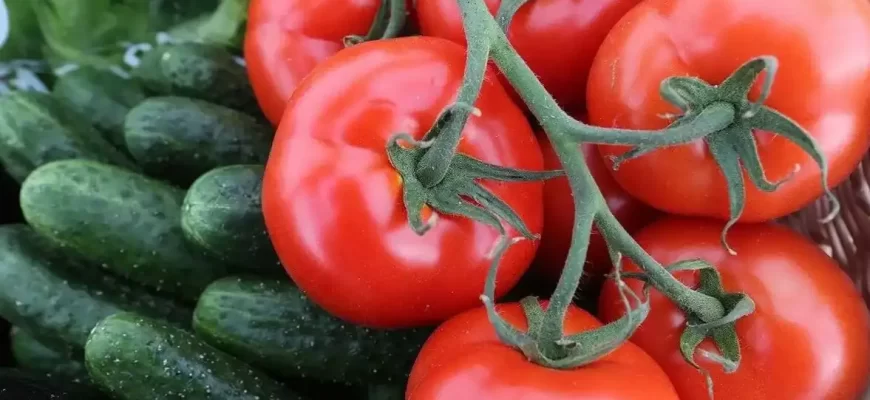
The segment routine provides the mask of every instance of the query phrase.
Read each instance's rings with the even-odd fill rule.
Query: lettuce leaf
[[[30,0],[0,0],[0,62],[18,59],[41,59],[43,40],[35,15],[30,6]]]
[[[41,0],[24,0],[32,4],[40,30],[45,38],[44,56],[54,68],[70,65],[84,65],[121,72],[131,67],[125,60],[125,52],[136,46],[147,48],[158,41],[158,34],[168,32],[173,40],[191,40],[234,46],[240,45],[247,13],[248,0]]]

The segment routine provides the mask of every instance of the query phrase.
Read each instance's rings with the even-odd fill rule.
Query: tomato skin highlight
[[[248,16],[244,49],[249,78],[259,104],[265,115],[274,125],[278,124],[285,108],[285,103],[302,79],[317,65],[343,48],[342,38],[349,35],[366,35],[382,2],[378,0],[335,0],[321,1],[299,0],[251,0]]]
[[[789,0],[648,0],[629,12],[613,29],[600,48],[590,73],[587,100],[590,122],[594,125],[641,129],[660,129],[670,123],[663,115],[678,113],[679,109],[665,102],[658,93],[661,81],[670,76],[696,76],[712,84],[718,84],[739,66],[755,56],[770,55],[778,57],[779,67],[771,95],[765,104],[785,114],[809,131],[827,157],[830,168],[829,186],[833,187],[844,180],[856,166],[870,144],[870,54],[870,3],[862,0],[811,0],[796,2]],[[702,141],[663,149],[623,163],[613,176],[632,195],[661,210],[675,214],[728,219],[729,206],[724,176]],[[796,211],[822,194],[820,170],[810,156],[786,139],[763,132],[757,132],[758,150],[768,179],[773,183],[798,170],[792,179],[771,193],[763,193],[746,179],[746,207],[741,220],[747,222],[767,221]],[[599,146],[605,156],[623,154],[625,146]],[[760,88],[761,77],[749,98],[756,99]]]
[[[442,324],[429,338],[420,352],[410,375],[406,400],[474,400],[478,399],[509,400],[515,399],[546,400],[582,400],[586,399],[633,400],[644,398],[660,400],[679,400],[673,387],[660,367],[637,346],[629,342],[597,362],[572,370],[551,369],[529,362],[522,353],[506,346],[499,341],[482,307],[459,315]],[[572,334],[599,328],[601,323],[581,308],[571,307],[566,318],[565,332]],[[529,329],[519,303],[506,303],[497,305],[498,312],[514,326],[523,331]]]
[[[564,109],[574,112],[581,111],[585,102],[586,81],[596,51],[613,25],[641,0],[535,0],[521,7],[513,19],[508,30],[508,37],[512,45],[528,64],[544,86]],[[466,41],[458,4],[455,0],[418,0],[416,6],[420,30],[425,35],[443,37],[464,45]],[[490,12],[495,15],[502,0],[485,0]],[[511,88],[506,79],[500,75],[505,86]],[[518,101],[517,93],[512,93]]]
[[[400,176],[390,163],[385,150],[388,139],[401,131],[420,139],[445,107],[455,101],[464,70],[465,53],[463,47],[441,38],[409,37],[364,43],[342,51],[316,68],[292,96],[278,130],[264,176],[263,207],[269,235],[290,276],[314,301],[336,316],[361,325],[389,328],[435,324],[479,304],[492,251],[499,235],[496,229],[466,218],[439,215],[436,226],[420,237],[408,226]],[[534,133],[522,112],[512,101],[490,69],[476,104],[482,115],[469,118],[458,151],[489,163],[531,170],[542,170],[543,161]],[[539,233],[543,225],[542,182],[506,183],[481,180],[481,184],[510,205],[533,232]],[[497,289],[500,296],[513,287],[530,265],[538,242],[525,240],[509,248],[500,266]],[[509,228],[510,236],[520,235]]]
[[[563,270],[572,239],[574,220],[574,199],[566,176],[544,181],[544,227],[533,269],[551,281],[556,283]],[[587,165],[606,200],[607,206],[629,233],[633,233],[653,221],[659,213],[625,192],[612,177],[594,144],[581,144],[581,150],[585,156]],[[584,275],[599,276],[609,272],[612,267],[605,240],[593,225],[587,254]],[[545,133],[541,132],[538,136],[544,158],[544,169],[549,170],[557,170],[563,168]]]
[[[741,341],[742,360],[739,368],[734,374],[726,374],[717,366],[696,355],[696,360],[712,374],[716,400],[764,399],[769,400],[852,400],[858,398],[866,386],[870,367],[870,324],[866,307],[850,280],[835,262],[812,242],[782,226],[763,224],[737,224],[730,232],[729,241],[738,254],[730,257],[719,242],[722,222],[703,219],[669,217],[656,222],[636,234],[636,239],[653,258],[665,265],[681,260],[703,258],[719,268],[726,291],[747,293],[756,303],[756,312],[736,322],[738,336]],[[653,357],[668,374],[682,399],[705,399],[707,393],[703,377],[683,360],[678,349],[678,340],[685,324],[684,314],[659,292],[653,290],[651,296],[651,314],[630,339]],[[609,280],[603,287],[598,314],[604,322],[623,316],[615,284]],[[691,287],[697,284],[696,272],[679,272],[675,276]],[[639,294],[642,285],[636,279],[625,282]],[[625,262],[625,271],[637,271],[635,264]],[[700,347],[710,351],[716,350],[708,340]]]

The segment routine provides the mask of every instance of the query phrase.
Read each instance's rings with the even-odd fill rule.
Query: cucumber
[[[60,350],[44,344],[27,332],[17,327],[13,327],[10,336],[11,351],[17,366],[25,370],[44,373],[49,376],[58,376],[67,377],[81,381],[87,381],[87,373],[80,355],[71,347],[67,346]]]
[[[90,159],[123,167],[133,170],[139,169],[130,159],[110,143],[92,126],[81,118],[78,114],[63,102],[46,93],[17,91],[0,97],[0,160],[10,175],[21,183],[35,168],[52,161],[79,158]]]
[[[190,315],[181,308],[170,306],[142,290],[137,290],[132,287],[124,288],[120,281],[88,281],[87,269],[78,264],[76,257],[37,234],[32,228],[22,224],[0,225],[0,315],[47,345],[60,349],[70,346],[81,349],[84,345],[90,330],[102,319],[109,315],[125,310],[138,311],[151,316],[177,321]]]
[[[58,79],[51,92],[54,96],[64,101],[84,119],[101,131],[107,140],[119,149],[126,149],[123,127],[126,114],[133,107],[146,99],[146,94],[140,84],[134,80],[125,79],[109,71],[86,66],[82,66],[77,69],[65,74]]]
[[[160,46],[148,52],[141,58],[139,66],[133,71],[133,76],[143,82],[144,86],[157,95],[174,95],[195,98],[242,111],[258,117],[262,116],[252,89],[248,80],[246,69],[236,62],[233,55],[223,47],[193,42],[184,42]]]
[[[204,250],[186,240],[181,228],[180,214],[184,191],[148,177],[112,166],[88,160],[65,160],[47,164],[37,169],[26,179],[21,188],[20,201],[24,217],[35,230],[58,243],[73,249],[88,260],[132,281],[172,294],[181,299],[193,302],[202,290],[212,281],[227,274],[227,268],[221,263],[206,255]]]
[[[133,156],[148,174],[187,186],[201,175],[214,168],[227,165],[251,163],[264,163],[268,157],[273,136],[273,128],[250,116],[235,110],[200,100],[182,97],[151,97],[132,109],[126,117],[124,129],[127,147]]]
[[[194,311],[193,326],[197,335],[213,345],[279,377],[292,377],[297,376],[324,381],[370,384],[376,382],[404,381],[420,348],[430,332],[424,329],[385,331],[373,330],[343,322],[329,314],[308,300],[302,292],[288,281],[239,276],[225,278],[212,283],[201,296]]]
[[[397,384],[373,384],[368,386],[366,398],[368,400],[405,400],[405,386]]]
[[[138,400],[184,399],[239,400],[293,400],[301,397],[245,363],[210,346],[190,333],[133,313],[120,313],[109,317],[99,323],[92,332],[85,348],[85,364],[93,381],[119,399]]]
[[[208,172],[195,181],[186,194],[182,210],[182,228],[189,239],[197,243],[225,262],[248,267],[248,269],[267,272],[282,271],[278,258],[267,232],[262,211],[261,196],[264,167],[260,165],[234,165],[215,169]]]
[[[102,400],[106,398],[99,390],[87,383],[79,382],[72,378],[55,376],[50,377],[38,372],[4,368],[0,372],[0,400]]]

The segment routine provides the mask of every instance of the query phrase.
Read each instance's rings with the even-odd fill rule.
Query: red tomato
[[[737,373],[725,374],[720,368],[697,355],[696,360],[713,374],[716,400],[855,400],[865,387],[870,369],[870,329],[866,307],[851,282],[834,261],[810,241],[782,226],[758,224],[736,225],[730,232],[730,243],[738,253],[730,257],[720,242],[721,222],[673,217],[653,223],[636,235],[636,239],[652,257],[666,265],[682,260],[702,258],[718,266],[726,291],[747,293],[756,302],[756,312],[737,321],[736,328],[741,341],[742,361]],[[705,379],[681,358],[677,342],[685,325],[684,314],[659,292],[653,291],[651,297],[651,314],[631,339],[649,353],[669,375],[683,400],[707,399]],[[624,313],[615,285],[609,280],[602,290],[599,311],[604,322],[616,319]],[[676,276],[687,285],[697,285],[696,272],[679,272]],[[641,285],[636,279],[626,282],[639,292]],[[710,342],[704,342],[701,348],[716,351]],[[627,261],[625,270],[637,270],[636,266]]]
[[[381,4],[381,0],[337,0],[321,1],[299,0],[251,0],[249,11],[244,51],[250,81],[260,106],[264,113],[273,124],[277,125],[284,110],[285,103],[301,80],[317,65],[344,47],[342,40],[347,35],[366,35]]]
[[[489,255],[499,235],[493,227],[461,217],[441,216],[433,229],[420,237],[409,228],[403,203],[401,178],[389,162],[385,149],[389,137],[401,131],[420,139],[444,108],[455,100],[463,76],[465,52],[461,46],[440,38],[411,37],[360,44],[339,53],[316,68],[289,100],[287,110],[278,129],[264,177],[263,206],[268,230],[277,251],[292,278],[312,299],[334,315],[362,325],[390,327],[434,324],[478,305],[490,260]],[[469,118],[458,150],[463,153],[494,164],[541,171],[543,162],[535,136],[525,117],[490,71],[476,104],[483,116]],[[484,180],[482,184],[513,207],[532,232],[540,232],[543,215],[541,183],[502,183]],[[511,288],[528,268],[537,247],[537,241],[524,241],[510,248],[501,264],[498,288],[501,295]]]
[[[564,108],[574,111],[581,110],[585,100],[585,87],[590,66],[597,50],[607,33],[620,18],[641,0],[536,0],[526,4],[517,12],[508,30],[508,35],[511,43],[536,74],[546,88]],[[416,5],[421,33],[425,35],[443,37],[464,44],[465,38],[457,0],[418,0]],[[495,15],[502,0],[485,0],[489,10]],[[510,87],[505,79],[505,87]]]
[[[482,307],[459,315],[441,325],[425,343],[412,369],[406,394],[406,400],[477,400],[481,399],[504,400],[520,399],[539,400],[590,400],[594,399],[621,400],[653,399],[658,400],[678,400],[672,385],[662,370],[650,357],[634,344],[627,342],[618,349],[595,363],[571,370],[555,370],[529,362],[523,354],[502,344],[497,337]],[[566,317],[565,334],[574,334],[600,327],[601,323],[584,310],[572,306]],[[519,303],[507,303],[496,306],[500,313],[507,321],[524,331],[529,328]]]
[[[535,270],[556,281],[560,275],[565,263],[572,239],[574,204],[574,199],[567,178],[562,177],[545,181],[544,186],[544,226],[539,249],[535,261]],[[594,144],[584,144],[580,147],[586,158],[587,164],[606,200],[609,208],[626,229],[631,233],[651,222],[657,214],[654,210],[627,194],[616,182],[610,174]],[[585,274],[599,275],[608,272],[612,267],[606,243],[595,227],[593,227],[586,259],[587,263]],[[545,134],[540,132],[539,140],[544,158],[544,168],[548,170],[562,169],[561,163]]]
[[[602,45],[590,72],[587,96],[590,121],[593,125],[643,129],[660,129],[670,122],[661,115],[680,111],[660,98],[659,87],[662,80],[671,76],[696,76],[712,84],[719,84],[738,67],[752,58],[763,55],[776,55],[780,64],[773,90],[766,104],[790,117],[809,131],[827,157],[830,168],[829,186],[835,186],[847,177],[868,149],[870,124],[870,53],[870,3],[864,0],[647,0],[631,11],[616,25]],[[670,213],[728,219],[729,211],[726,184],[722,173],[701,140],[689,144],[656,151],[624,163],[614,174],[617,180],[629,193],[655,207]],[[769,181],[778,181],[800,168],[794,178],[772,193],[763,193],[746,180],[747,192],[742,221],[759,222],[787,215],[819,197],[822,191],[819,167],[809,156],[789,141],[766,132],[757,132],[758,151]],[[601,146],[602,154],[609,156],[624,153],[625,147]],[[757,97],[760,80],[753,95]]]

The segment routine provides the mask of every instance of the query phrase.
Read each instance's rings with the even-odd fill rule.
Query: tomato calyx
[[[780,180],[773,182],[768,180],[759,156],[754,130],[762,130],[774,133],[791,141],[811,156],[820,168],[822,185],[833,206],[832,212],[824,219],[829,219],[836,215],[839,205],[828,184],[828,168],[825,156],[812,136],[795,122],[779,112],[762,104],[769,96],[778,65],[776,58],[769,56],[761,56],[746,62],[718,86],[713,86],[695,77],[671,77],[662,82],[660,95],[683,112],[667,129],[672,130],[696,120],[699,116],[715,107],[732,106],[736,112],[734,120],[727,126],[703,137],[711,154],[718,164],[726,180],[730,207],[730,217],[722,232],[722,243],[731,255],[736,254],[726,241],[727,232],[740,218],[745,207],[746,190],[743,175],[743,168],[752,185],[765,192],[772,192],[790,179],[797,170]],[[612,156],[613,168],[617,169],[620,164],[655,150],[661,146],[640,144],[619,156]],[[749,92],[759,75],[766,70],[766,74],[759,98],[753,102],[748,99]]]
[[[348,47],[368,41],[398,37],[404,29],[408,15],[405,0],[381,0],[381,4],[370,28],[368,32],[365,36],[355,35],[350,35],[343,38],[344,47]]]
[[[502,343],[519,350],[532,362],[550,368],[567,370],[581,367],[595,362],[620,347],[634,333],[650,312],[650,303],[647,295],[649,290],[645,290],[643,300],[626,285],[619,285],[620,295],[627,312],[620,319],[600,328],[571,335],[564,335],[563,331],[566,305],[557,305],[552,301],[559,297],[565,297],[566,291],[557,289],[556,293],[548,304],[547,310],[542,309],[538,298],[531,296],[522,299],[520,303],[527,320],[528,330],[524,333],[514,327],[498,314],[494,301],[496,276],[500,260],[508,248],[523,238],[509,240],[504,235],[496,247],[481,300],[484,304],[488,317]],[[549,315],[556,308],[558,318],[554,319]],[[632,308],[631,300],[638,305]],[[571,297],[575,291],[570,290]]]
[[[687,324],[680,338],[680,351],[685,361],[704,374],[712,399],[712,378],[695,360],[699,345],[707,338],[711,339],[719,350],[719,354],[706,351],[699,352],[704,358],[721,366],[726,373],[733,373],[738,369],[741,358],[740,344],[735,325],[737,320],[754,312],[756,303],[745,293],[729,293],[724,290],[720,274],[713,265],[703,259],[690,259],[671,264],[667,268],[668,272],[673,273],[680,271],[697,271],[699,280],[697,291],[719,300],[724,308],[724,314],[718,319],[708,320],[690,309],[684,309],[687,319]],[[644,281],[644,289],[649,290],[650,282],[646,273],[623,273],[622,278],[638,279]]]
[[[460,153],[454,154],[444,177],[435,186],[425,187],[418,178],[416,172],[420,160],[432,145],[432,140],[417,141],[408,134],[400,133],[392,137],[387,143],[387,154],[392,165],[402,178],[403,194],[403,201],[407,211],[409,225],[416,234],[423,235],[437,223],[438,213],[456,216],[464,216],[491,226],[503,234],[507,233],[501,221],[506,222],[525,238],[535,240],[538,236],[529,230],[522,218],[506,203],[479,183],[478,180],[485,179],[514,182],[543,180],[563,175],[563,171],[529,171],[510,168],[489,164]],[[422,213],[426,205],[434,211],[429,219],[424,222]]]

